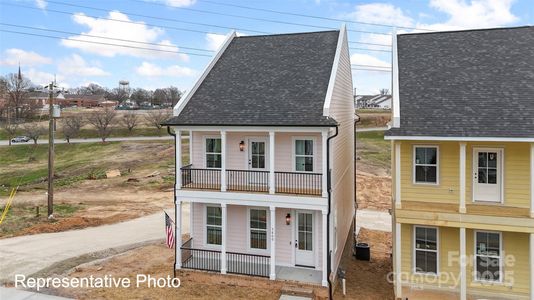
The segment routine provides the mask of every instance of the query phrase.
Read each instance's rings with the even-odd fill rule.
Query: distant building
[[[355,106],[357,109],[366,108],[390,109],[391,109],[392,99],[391,95],[384,95],[380,94],[378,95],[358,95],[354,96]]]

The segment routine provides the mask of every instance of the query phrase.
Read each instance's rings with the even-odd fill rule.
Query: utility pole
[[[53,104],[54,90],[54,82],[51,82],[49,86],[49,139],[48,146],[49,150],[48,161],[48,218],[53,220],[53,187],[54,165],[54,121],[53,112],[54,108]]]

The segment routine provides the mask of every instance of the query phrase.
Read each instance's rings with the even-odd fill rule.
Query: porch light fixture
[[[290,225],[291,223],[291,217],[290,213],[287,213],[286,218],[286,225]]]
[[[244,141],[240,141],[239,145],[239,149],[240,151],[244,151],[245,144]]]

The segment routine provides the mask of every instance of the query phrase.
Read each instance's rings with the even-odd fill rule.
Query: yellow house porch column
[[[531,193],[530,210],[530,214],[531,218],[534,218],[534,143],[531,143],[530,160],[530,181]]]
[[[460,233],[460,298],[461,300],[465,300],[467,299],[466,294],[467,286],[466,265],[467,265],[466,246],[466,229],[465,227],[461,227],[459,231]]]
[[[459,212],[461,213],[465,213],[466,211],[466,202],[465,204],[466,198],[466,143],[460,143],[460,157],[459,155],[460,160],[459,164],[460,190],[460,201]]]
[[[401,272],[401,235],[401,223],[396,222],[395,225],[395,240],[394,249],[395,253],[394,258],[394,262],[395,284],[395,295],[396,299],[402,298],[402,286],[401,277],[402,279]]]
[[[401,142],[399,141],[395,141],[395,208],[401,208]]]
[[[530,300],[534,300],[534,233],[530,233],[530,237],[529,239],[530,243],[529,252],[530,272]]]

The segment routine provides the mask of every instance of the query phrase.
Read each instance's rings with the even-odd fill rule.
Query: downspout
[[[175,179],[173,191],[173,200],[175,212],[177,208],[176,203],[176,182],[177,172],[181,171],[179,170],[175,170]],[[175,161],[177,156],[176,141],[176,134],[171,131],[171,127],[167,125],[167,130],[168,134],[174,137],[174,141],[175,155],[174,154],[175,159]],[[176,250],[175,248],[174,254],[173,275],[175,279],[176,277]],[[176,234],[177,229],[176,227],[177,225],[175,220],[175,227],[174,231]],[[175,162],[175,166],[177,165]],[[176,236],[175,239],[177,238]]]
[[[331,186],[331,182],[330,159],[330,140],[334,138],[338,135],[338,125],[334,128],[336,129],[335,134],[327,138],[327,151],[326,155],[327,163],[327,184],[328,200],[327,223],[327,251],[328,255],[327,262],[327,278],[329,290],[329,299],[333,299],[333,295],[332,284],[330,277],[331,273],[331,261],[330,238],[330,225],[331,203],[331,193],[332,195]]]

